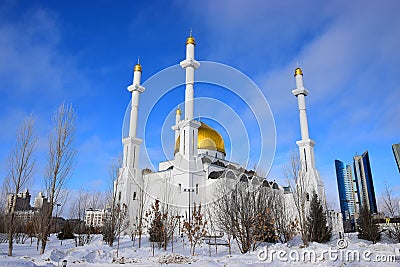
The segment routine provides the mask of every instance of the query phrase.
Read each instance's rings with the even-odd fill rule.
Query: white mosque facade
[[[194,119],[194,78],[195,70],[200,67],[200,63],[195,60],[195,40],[191,35],[186,42],[186,59],[179,63],[186,73],[186,79],[184,115],[179,108],[176,112],[175,125],[171,126],[175,134],[175,150],[173,159],[159,163],[159,169],[155,172],[139,169],[140,147],[143,141],[136,136],[137,129],[139,102],[139,96],[146,90],[141,84],[142,66],[138,63],[134,68],[134,74],[133,83],[127,89],[132,94],[131,105],[129,136],[122,139],[123,147],[123,160],[119,175],[114,185],[119,200],[126,208],[130,228],[134,228],[138,218],[138,207],[142,205],[143,191],[148,199],[144,208],[147,211],[154,199],[168,203],[180,210],[181,215],[189,214],[194,204],[206,204],[214,199],[217,182],[220,178],[226,178],[235,181],[245,181],[254,186],[263,186],[282,192],[290,203],[294,203],[290,187],[285,187],[258,176],[254,171],[245,169],[236,163],[225,160],[226,154],[223,137],[215,130],[206,124]],[[296,88],[291,92],[297,97],[300,117],[301,135],[302,139],[296,143],[299,148],[302,171],[309,187],[309,193],[316,192],[324,205],[326,204],[324,187],[315,164],[314,151],[314,141],[309,138],[305,99],[308,93],[303,84],[301,68],[295,70]],[[329,216],[334,231],[342,232],[340,213],[330,211]],[[297,216],[293,210],[293,216]]]

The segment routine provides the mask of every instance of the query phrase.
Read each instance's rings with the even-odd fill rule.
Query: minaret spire
[[[140,85],[141,81],[142,67],[139,62],[139,57],[138,59],[138,63],[135,65],[134,70],[133,84],[129,86],[127,88],[130,93],[131,91],[132,96],[131,105],[131,111],[129,137],[136,137],[137,131],[138,110],[139,100],[139,96],[145,89],[144,87]]]
[[[195,60],[195,55],[194,51],[195,45],[195,40],[192,35],[192,31],[190,31],[190,35],[186,40],[186,59],[180,62],[180,66],[185,69],[186,77],[185,84],[186,82],[185,93],[185,102],[184,115],[183,119],[175,122],[177,123],[171,128],[175,131],[177,139],[178,134],[177,130],[179,129],[179,135],[180,139],[179,148],[179,154],[185,156],[189,163],[197,153],[198,129],[201,125],[198,121],[194,120],[194,70],[200,67],[200,63]],[[177,115],[176,120],[179,119]]]
[[[298,105],[300,121],[301,134],[302,140],[308,140],[309,138],[308,122],[307,118],[306,109],[305,95],[306,97],[308,95],[308,91],[304,88],[303,79],[303,74],[301,68],[297,67],[295,70],[295,74],[294,74],[296,81],[296,89],[291,92],[297,97],[298,101]]]
[[[138,58],[138,63],[134,67],[134,72],[132,85],[128,86],[127,89],[131,94],[131,110],[130,115],[129,136],[123,139],[124,147],[124,166],[132,168],[138,168],[139,158],[140,145],[143,141],[137,137],[138,111],[139,101],[139,97],[141,93],[145,91],[145,87],[141,86],[141,81],[142,67],[140,64]]]
[[[186,59],[180,63],[181,67],[185,69],[186,73],[186,78],[185,101],[185,119],[192,120],[194,116],[193,117],[194,109],[194,73],[195,69],[199,68],[200,64],[199,62],[195,60],[195,53],[194,49],[196,43],[191,31],[189,36],[186,41]]]
[[[299,148],[300,159],[303,184],[307,186],[306,191],[311,197],[314,192],[316,192],[324,207],[326,207],[326,203],[324,187],[318,171],[316,167],[315,160],[314,151],[315,141],[309,138],[309,132],[307,116],[306,111],[306,105],[305,98],[308,94],[308,90],[304,88],[303,77],[303,73],[301,67],[296,67],[294,75],[296,82],[296,88],[291,92],[297,97],[298,103],[299,116],[300,122],[301,136],[301,140],[296,142]]]

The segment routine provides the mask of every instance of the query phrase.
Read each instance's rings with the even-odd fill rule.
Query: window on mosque
[[[180,183],[179,183],[178,187],[179,185],[179,193],[181,193],[182,187]]]
[[[196,194],[200,193],[199,192],[199,186],[200,185],[196,184]]]
[[[133,200],[136,200],[137,194],[135,191],[133,194]]]

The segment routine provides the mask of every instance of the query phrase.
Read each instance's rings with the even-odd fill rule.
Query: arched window
[[[243,175],[240,176],[240,182],[248,182],[248,180],[247,176],[243,174]]]

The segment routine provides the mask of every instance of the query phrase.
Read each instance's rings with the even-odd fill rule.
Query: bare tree
[[[21,191],[29,182],[32,176],[34,166],[35,162],[33,158],[33,154],[35,147],[37,138],[33,135],[34,120],[32,117],[28,117],[21,125],[17,133],[17,142],[8,159],[8,175],[6,179],[7,182],[8,192],[13,194],[12,206],[6,208],[8,209],[8,239],[9,243],[8,252],[8,256],[12,256],[14,231],[15,219],[15,213],[18,195]]]
[[[107,242],[109,246],[113,246],[115,238],[117,238],[117,248],[116,252],[118,258],[118,254],[120,242],[120,236],[121,232],[125,230],[129,226],[129,222],[130,221],[126,220],[127,214],[127,208],[126,204],[121,203],[121,197],[119,181],[120,173],[121,160],[119,159],[117,163],[112,164],[110,171],[110,186],[107,197],[107,202],[109,205],[109,213],[106,217],[104,224],[103,231],[103,239]]]
[[[69,210],[69,218],[79,219],[80,221],[84,221],[86,209],[87,210],[90,208],[97,209],[104,208],[104,197],[101,192],[90,192],[82,187],[74,194],[75,196],[71,201],[72,203]]]
[[[7,196],[7,191],[6,184],[7,180],[6,178],[3,182],[3,183],[0,190],[0,233],[5,233],[7,232],[6,223],[7,225],[6,215],[5,210],[6,212]]]
[[[307,222],[306,218],[307,214],[307,203],[310,199],[309,190],[309,186],[305,178],[305,174],[302,170],[301,160],[297,153],[293,152],[291,155],[289,165],[285,166],[284,172],[290,186],[290,187],[294,189],[293,196],[294,204],[297,214],[298,221],[298,225],[302,238],[303,243],[306,247],[308,245],[307,230],[306,224]]]
[[[138,200],[138,206],[137,215],[135,219],[136,231],[138,235],[138,245],[139,249],[141,246],[141,242],[145,223],[144,224],[145,210],[146,206],[148,202],[148,197],[147,193],[149,184],[147,179],[143,178],[145,174],[149,173],[152,171],[149,169],[144,169],[142,172],[142,181],[143,181],[142,185],[139,185]]]
[[[100,209],[104,208],[105,200],[105,196],[103,192],[96,192],[92,191],[94,192],[89,193],[88,202],[87,208],[91,208]]]
[[[235,237],[235,232],[234,228],[235,220],[234,215],[231,213],[232,209],[232,200],[233,202],[232,196],[233,188],[227,180],[222,180],[222,178],[216,188],[215,196],[218,200],[214,202],[210,205],[208,205],[208,216],[210,219],[210,223],[212,223],[211,228],[214,232],[220,231],[225,233],[229,236]]]
[[[71,176],[76,154],[76,150],[74,145],[76,128],[76,114],[71,104],[67,105],[62,103],[52,117],[53,124],[53,128],[49,136],[49,148],[46,171],[44,180],[49,201],[49,208],[44,216],[44,226],[43,233],[41,237],[41,247],[40,254],[44,253],[46,248],[47,238],[51,230],[53,209],[61,199],[62,197],[63,190],[69,177]]]
[[[77,193],[76,193],[69,211],[69,217],[72,218],[82,220],[84,219],[86,209],[89,207],[89,192],[81,187]]]
[[[119,182],[119,177],[120,161],[117,163],[113,163],[110,168],[109,174],[110,178],[109,188],[106,196],[110,211],[108,216],[106,216],[102,233],[103,233],[103,237],[104,241],[108,243],[109,246],[113,246],[114,241],[116,232],[116,224],[117,216],[116,211],[118,202]]]
[[[164,187],[165,189],[163,193],[161,206],[162,220],[163,230],[162,228],[163,234],[164,250],[166,250],[169,241],[172,241],[172,248],[173,246],[173,239],[174,231],[176,227],[178,222],[177,220],[178,210],[168,203],[173,203],[174,195],[173,187],[170,180],[164,180],[165,185]]]
[[[262,186],[253,187],[246,181],[241,181],[236,184],[227,180],[221,180],[217,186],[216,191],[216,196],[218,200],[214,202],[212,208],[213,212],[212,216],[216,226],[219,230],[226,233],[230,236],[234,237],[242,254],[252,249],[256,249],[261,242],[268,241],[275,241],[275,236],[274,221],[270,212],[274,199],[271,193],[274,189]],[[254,176],[253,179],[259,179]]]
[[[69,211],[69,218],[78,219],[79,223],[76,223],[72,225],[65,225],[67,230],[72,230],[72,233],[76,234],[77,238],[75,238],[75,246],[82,246],[86,243],[90,241],[90,230],[88,231],[87,227],[82,223],[81,223],[84,219],[85,215],[85,211],[90,207],[89,204],[90,195],[88,191],[82,188],[81,187],[77,193],[76,193]],[[62,236],[61,240],[64,238]],[[85,237],[86,234],[86,239]]]
[[[8,187],[9,185],[7,177],[6,179],[4,179],[3,183],[0,189],[0,214],[6,215],[5,214],[7,203]]]
[[[282,243],[286,243],[292,239],[296,232],[297,226],[297,221],[293,218],[289,204],[285,197],[284,193],[275,189],[272,194],[274,194],[273,199],[275,200],[272,205],[271,213],[274,219],[275,224],[275,228],[279,239]]]
[[[386,182],[385,185],[385,189],[382,195],[383,205],[383,210],[386,216],[390,217],[391,218],[399,218],[400,214],[399,207],[398,202],[399,204],[399,198],[394,196],[393,194],[393,190],[387,186]],[[391,223],[387,225],[388,231],[388,236],[398,242],[400,242],[400,223]]]
[[[191,215],[188,215],[192,217],[190,221],[185,221],[183,224],[183,230],[187,235],[191,245],[191,250],[193,257],[194,255],[196,246],[200,244],[207,234],[207,222],[203,213],[201,204],[199,204],[196,208],[196,203],[194,203],[193,207],[193,211]]]
[[[49,208],[48,207],[47,205],[43,207],[42,208],[42,209],[35,213],[32,220],[33,226],[33,231],[37,239],[36,248],[38,251],[39,249],[40,242],[43,238],[43,236],[44,232],[43,229],[45,228],[46,220],[44,215],[48,213],[49,212],[44,210]]]

